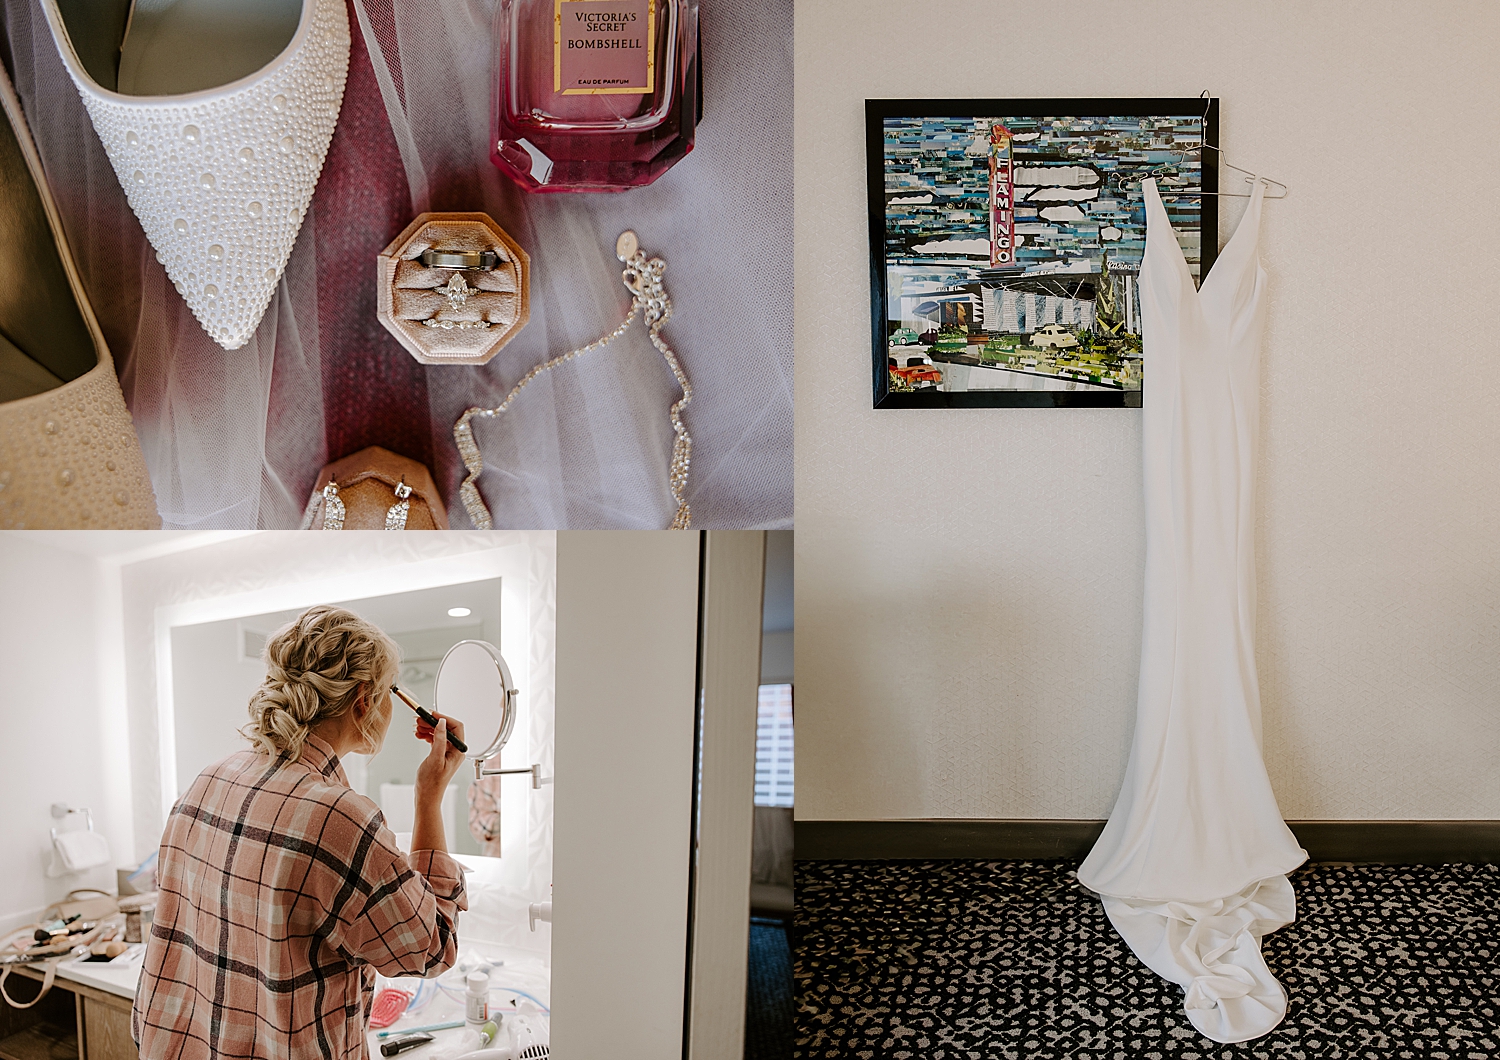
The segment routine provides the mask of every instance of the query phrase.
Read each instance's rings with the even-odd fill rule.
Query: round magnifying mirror
[[[498,753],[510,737],[515,721],[517,692],[507,665],[498,649],[487,642],[478,640],[463,640],[452,646],[445,654],[438,667],[434,690],[434,710],[463,723],[467,756],[480,762]]]

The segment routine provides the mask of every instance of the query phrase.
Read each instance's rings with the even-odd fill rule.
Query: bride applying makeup
[[[461,740],[463,726],[439,715],[435,728],[419,721],[416,734],[433,746],[417,770],[411,854],[401,853],[375,802],[351,790],[339,759],[346,754],[378,751],[391,721],[390,690],[397,677],[398,648],[381,630],[347,610],[319,605],[270,637],[265,652],[267,675],[249,703],[251,722],[241,731],[254,746],[203,770],[173,807],[163,835],[158,862],[159,895],[131,1023],[142,1057],[311,1057],[363,1060],[374,975],[430,977],[447,969],[457,957],[457,913],[467,907],[462,870],[446,850],[440,798],[464,758],[446,737],[449,724]]]

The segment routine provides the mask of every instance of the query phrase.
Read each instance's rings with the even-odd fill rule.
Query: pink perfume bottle
[[[698,0],[500,0],[497,13],[498,69],[492,161],[529,191],[618,191],[651,183],[692,149],[700,107],[698,52]]]

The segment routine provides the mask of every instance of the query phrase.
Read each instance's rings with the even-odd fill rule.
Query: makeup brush
[[[398,687],[393,685],[390,690],[415,712],[420,719],[435,728],[438,721],[437,717],[422,707]],[[467,753],[467,745],[448,728],[446,734],[449,743],[461,753]]]

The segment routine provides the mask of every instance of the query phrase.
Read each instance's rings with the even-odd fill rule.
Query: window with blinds
[[[793,782],[794,778],[792,684],[763,684],[759,688],[754,797],[755,806],[793,807]]]

